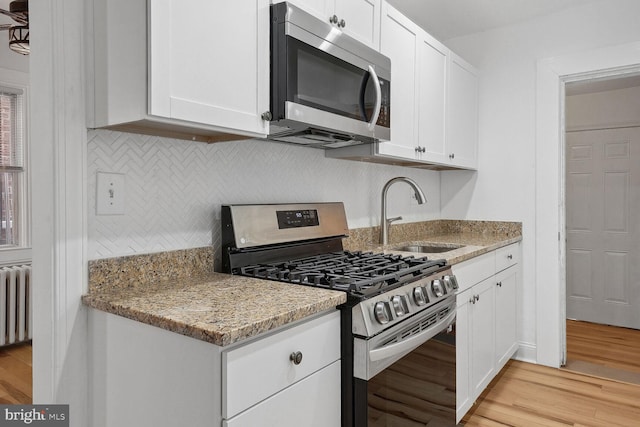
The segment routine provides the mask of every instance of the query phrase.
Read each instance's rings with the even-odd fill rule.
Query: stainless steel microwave
[[[390,136],[391,113],[390,109],[391,67],[390,59],[373,49],[343,33],[338,27],[322,21],[285,1],[271,6],[271,29],[270,40],[271,52],[270,129],[268,138],[277,141],[297,143],[320,148],[335,148],[357,144],[388,140]]]

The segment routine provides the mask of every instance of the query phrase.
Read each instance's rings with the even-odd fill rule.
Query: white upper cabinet
[[[290,0],[289,3],[293,4],[305,10],[323,21],[331,23],[348,35],[377,50],[379,49],[380,41],[380,10],[381,0]]]
[[[449,164],[461,167],[473,169],[477,167],[478,110],[478,82],[477,73],[473,67],[455,54],[450,53],[447,107],[447,129],[446,148],[447,160]]]
[[[93,109],[89,113],[89,127],[109,127],[130,131],[180,137],[206,141],[237,139],[244,137],[265,137],[268,132],[268,122],[261,119],[262,113],[269,110],[269,0],[255,0],[238,2],[217,0],[94,0],[94,49],[89,81],[95,86],[88,91],[93,95]]]
[[[419,124],[418,139],[418,150],[420,154],[420,159],[437,163],[444,163],[447,158],[445,143],[445,124],[447,72],[448,49],[428,34],[423,33],[418,48],[418,77],[419,109],[418,120]]]
[[[335,0],[335,14],[338,19],[338,24],[342,24],[342,19],[344,22],[343,31],[347,34],[377,50],[380,48],[380,14],[381,0]],[[333,3],[329,0],[328,3]]]
[[[391,140],[369,145],[361,145],[326,151],[327,157],[352,159],[436,169],[475,169],[477,165],[478,83],[475,69],[386,2],[382,2],[380,30],[380,51],[391,59]]]
[[[383,14],[381,22],[381,52],[390,58],[392,66],[391,101],[391,137],[389,141],[379,144],[379,154],[412,159],[418,157],[417,144],[418,122],[418,98],[416,77],[417,59],[416,53],[421,42],[421,36],[422,30],[415,24],[391,6],[386,3],[383,6]]]

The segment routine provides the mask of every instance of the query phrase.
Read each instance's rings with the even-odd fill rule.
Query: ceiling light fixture
[[[29,0],[13,0],[9,6],[9,12],[0,8],[0,13],[11,17],[17,24],[0,24],[0,30],[7,30],[9,37],[9,48],[14,51],[23,55],[28,55],[30,50],[29,41],[28,1]]]

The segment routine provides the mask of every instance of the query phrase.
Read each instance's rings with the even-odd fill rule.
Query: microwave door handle
[[[377,75],[374,70],[373,66],[369,65],[368,70],[372,78],[373,78],[376,96],[375,106],[373,115],[368,125],[369,130],[373,131],[374,130],[380,113],[382,100],[381,86]]]

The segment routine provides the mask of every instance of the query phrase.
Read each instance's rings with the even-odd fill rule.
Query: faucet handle
[[[396,221],[404,219],[401,217],[403,216],[399,216],[391,218],[390,218],[386,220],[387,222],[387,224],[392,224],[390,223]]]

